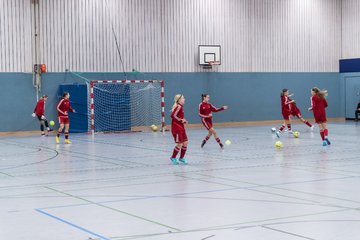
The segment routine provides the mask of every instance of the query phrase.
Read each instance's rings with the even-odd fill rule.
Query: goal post
[[[164,80],[91,80],[89,84],[89,102],[88,106],[89,116],[89,129],[92,133],[99,132],[112,132],[135,131],[143,130],[145,127],[148,128],[153,125],[159,126],[161,131],[165,130],[164,84]]]

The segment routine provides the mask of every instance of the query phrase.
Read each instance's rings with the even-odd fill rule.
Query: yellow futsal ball
[[[230,145],[231,143],[231,141],[230,140],[226,140],[225,143],[226,145]]]
[[[297,138],[300,136],[300,133],[297,131],[296,130],[293,134],[294,137]]]
[[[283,147],[283,145],[281,141],[277,141],[275,144],[275,146],[278,150],[279,149]]]
[[[158,129],[159,128],[155,125],[151,125],[151,128],[153,132],[156,132]]]
[[[51,120],[49,123],[50,126],[54,126],[55,124],[55,122]]]

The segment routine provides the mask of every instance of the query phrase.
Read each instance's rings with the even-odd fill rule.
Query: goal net
[[[149,127],[155,125],[163,130],[165,122],[164,115],[164,81],[160,80],[92,80],[89,86],[89,129],[93,132],[110,132],[133,131],[141,130],[145,127]]]

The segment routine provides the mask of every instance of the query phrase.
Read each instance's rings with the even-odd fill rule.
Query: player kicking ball
[[[208,94],[202,94],[202,101],[199,105],[199,115],[204,126],[208,131],[208,135],[203,139],[201,146],[202,149],[206,143],[210,138],[213,134],[215,139],[218,143],[221,148],[225,147],[224,146],[221,142],[221,141],[212,125],[212,112],[217,112],[222,111],[228,109],[228,106],[224,106],[220,108],[217,108],[212,105],[209,101],[210,101],[210,95]]]

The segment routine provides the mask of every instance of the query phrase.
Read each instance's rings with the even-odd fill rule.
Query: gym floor
[[[360,195],[357,190],[360,182],[360,152],[359,143],[360,129],[356,122],[329,123],[330,146],[323,147],[317,127],[312,131],[303,124],[294,124],[293,128],[300,132],[300,138],[295,138],[290,134],[284,134],[281,139],[284,147],[277,149],[273,146],[277,140],[269,125],[215,128],[223,142],[228,139],[232,141],[222,151],[212,137],[202,150],[200,144],[206,133],[204,128],[188,129],[189,143],[187,155],[188,165],[172,166],[169,158],[174,145],[171,133],[150,132],[115,134],[74,134],[70,135],[71,145],[62,143],[55,145],[55,136],[43,137],[36,135],[0,136],[0,145],[3,150],[0,154],[0,239],[73,240],[101,239],[106,240],[141,239],[158,240],[196,239],[201,240],[257,239],[292,240],[304,239],[331,240],[357,239],[360,232]]]

